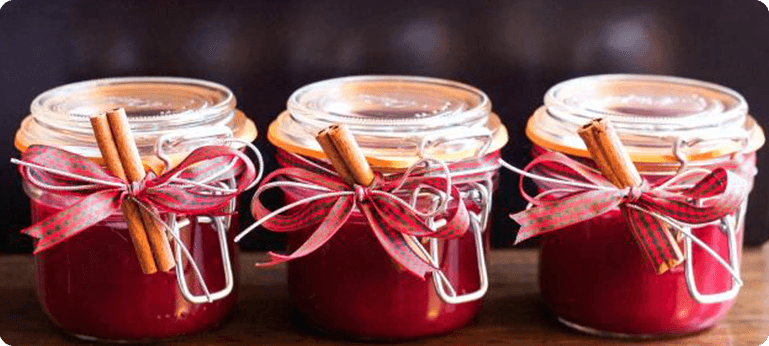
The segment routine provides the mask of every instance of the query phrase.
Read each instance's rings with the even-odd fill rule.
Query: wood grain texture
[[[404,345],[636,345],[761,345],[769,335],[769,246],[746,249],[743,258],[743,277],[745,284],[734,306],[725,319],[711,329],[697,334],[681,337],[639,342],[604,339],[581,334],[559,324],[546,312],[539,300],[537,281],[537,250],[496,250],[491,252],[490,271],[491,287],[478,318],[468,326],[447,335],[399,344]],[[286,289],[285,266],[255,269],[252,263],[266,259],[265,253],[244,253],[241,257],[241,282],[237,309],[219,328],[197,335],[170,341],[165,345],[290,345],[297,344],[320,345],[358,344],[363,343],[332,338],[309,329],[301,324],[292,314]],[[4,303],[0,305],[0,338],[10,345],[86,345],[60,332],[49,321],[36,300],[32,257],[28,255],[7,255],[0,257],[0,290]]]

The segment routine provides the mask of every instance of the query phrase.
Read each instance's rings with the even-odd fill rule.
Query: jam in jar
[[[643,178],[652,186],[693,169],[708,171],[721,167],[735,173],[751,186],[756,172],[755,152],[764,142],[763,131],[748,114],[745,99],[735,91],[709,83],[681,78],[643,75],[601,75],[578,78],[557,84],[546,93],[544,106],[537,110],[529,120],[526,133],[535,145],[532,155],[536,157],[550,151],[561,152],[589,166],[594,165],[576,130],[593,118],[608,118],[613,123],[622,142]],[[656,273],[633,236],[629,225],[618,208],[601,215],[543,235],[540,255],[539,282],[543,301],[560,321],[570,327],[593,334],[618,337],[650,337],[691,333],[713,326],[732,306],[739,287],[731,272],[701,247],[685,236],[678,242],[684,253],[684,262],[661,274]],[[743,202],[734,214],[717,221],[692,225],[690,231],[738,274],[747,202]],[[548,187],[535,181],[541,190]]]
[[[279,148],[278,160],[284,167],[301,166],[309,162],[320,167],[331,167],[315,138],[317,132],[333,124],[345,124],[351,131],[372,168],[386,177],[401,174],[421,158],[430,157],[443,161],[448,167],[453,185],[461,191],[462,199],[470,212],[470,227],[462,237],[449,239],[423,238],[417,240],[430,252],[441,271],[419,277],[401,267],[385,250],[360,211],[355,209],[337,233],[315,251],[303,257],[288,262],[288,289],[295,308],[311,326],[325,332],[356,339],[393,340],[412,339],[449,332],[468,324],[478,312],[488,285],[485,262],[491,195],[496,185],[499,150],[507,141],[507,132],[491,109],[489,98],[477,89],[455,82],[437,79],[405,76],[360,76],[334,79],[311,84],[296,91],[288,100],[288,108],[269,126],[268,139]],[[288,253],[300,247],[317,228],[316,224],[288,233]],[[296,188],[284,188],[284,206],[312,195],[315,191]]]
[[[188,215],[182,216],[160,215],[167,220],[173,217],[174,230],[182,244],[172,241],[176,265],[171,271],[143,274],[122,213],[116,213],[66,240],[35,254],[35,265],[38,295],[43,308],[54,324],[67,333],[86,340],[125,342],[161,339],[203,331],[220,323],[234,306],[237,296],[237,250],[231,241],[237,229],[236,218],[227,216]],[[30,115],[23,121],[15,139],[16,147],[23,152],[30,146],[39,144],[64,149],[101,163],[101,156],[89,123],[89,115],[119,107],[125,108],[144,165],[159,174],[168,166],[175,166],[195,148],[229,139],[250,142],[256,137],[255,126],[235,106],[235,98],[229,89],[216,83],[183,78],[135,77],[94,80],[65,85],[45,92],[33,101]],[[24,188],[30,200],[33,224],[74,204],[78,200],[67,195],[43,190],[25,181]],[[209,291],[207,296],[188,259],[180,251],[182,245],[188,250]],[[234,213],[236,201],[232,201],[228,208]]]

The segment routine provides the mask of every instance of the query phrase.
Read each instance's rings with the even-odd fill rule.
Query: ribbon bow
[[[29,147],[22,155],[22,160],[11,159],[19,166],[22,177],[29,183],[42,190],[63,197],[71,206],[21,231],[39,240],[34,253],[39,253],[67,239],[119,211],[123,201],[127,198],[135,199],[141,207],[149,209],[157,219],[158,212],[168,212],[186,215],[203,214],[224,214],[224,209],[230,200],[256,182],[255,164],[241,151],[225,146],[207,146],[196,149],[175,168],[157,177],[150,173],[142,182],[128,183],[114,176],[99,165],[82,156],[49,146],[35,145]],[[221,188],[219,183],[235,179],[236,188]]]
[[[427,159],[417,163],[402,176],[390,180],[377,173],[373,184],[369,187],[346,185],[339,176],[324,169],[310,170],[297,167],[280,168],[267,176],[255,193],[252,202],[252,214],[259,220],[236,237],[236,242],[260,224],[274,232],[288,232],[297,231],[318,224],[317,228],[303,245],[287,256],[269,252],[270,261],[258,265],[273,265],[308,255],[326,243],[348,219],[356,208],[361,212],[377,238],[388,254],[408,271],[422,279],[429,272],[439,270],[433,264],[413,250],[406,241],[408,236],[441,238],[445,239],[461,237],[469,227],[469,216],[458,189],[452,184],[445,165],[446,177],[417,175],[413,174],[414,168],[431,159]],[[273,187],[311,195],[273,211],[262,205],[259,195]],[[396,194],[407,193],[416,189],[437,192],[441,202],[439,207],[424,212],[415,208],[416,200],[410,204]],[[440,214],[447,224],[433,229],[424,220]],[[449,207],[449,200],[455,202]]]
[[[646,182],[639,187],[622,189],[615,187],[600,173],[560,153],[547,153],[536,158],[521,171],[504,164],[508,168],[521,173],[521,184],[525,175],[535,180],[544,191],[534,198],[526,194],[521,185],[521,193],[533,207],[510,216],[522,226],[516,238],[517,242],[593,218],[620,206],[631,227],[634,236],[650,263],[657,268],[662,264],[672,263],[681,253],[677,243],[669,241],[663,235],[665,224],[670,224],[678,228],[716,221],[736,211],[747,194],[747,181],[723,168],[717,168],[709,172],[699,169],[685,172],[661,183],[653,184]],[[543,175],[531,174],[532,170]]]

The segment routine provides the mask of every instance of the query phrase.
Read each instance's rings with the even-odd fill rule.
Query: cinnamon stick
[[[596,131],[595,129],[583,127],[578,132],[589,151],[592,159],[596,164],[604,176],[614,185],[620,187],[624,185],[617,177],[611,169],[611,165],[607,161],[606,156],[603,152],[602,145],[596,141],[596,133],[590,131]],[[610,135],[609,137],[615,137]]]
[[[107,118],[115,145],[128,181],[131,182],[141,181],[146,175],[142,161],[130,129],[130,125],[126,114],[123,108],[119,108],[106,113]],[[164,228],[147,210],[140,210],[140,214],[159,270],[166,272],[173,268],[175,264],[173,256],[167,236]]]
[[[345,161],[337,150],[329,137],[328,128],[325,128],[317,133],[316,139],[330,162],[337,173],[344,182],[350,186],[356,183],[356,182],[346,165]]]
[[[132,201],[127,200],[120,206],[133,243],[141,269],[144,274],[152,274],[158,271],[152,253],[144,226],[141,219],[139,207]],[[106,114],[103,113],[96,116],[91,117],[90,120],[96,140],[102,156],[109,170],[117,177],[125,181],[127,181],[119,155],[112,136]]]
[[[593,159],[596,163],[603,174],[612,181],[617,186],[623,188],[634,186],[639,186],[643,181],[629,155],[624,149],[614,128],[607,119],[595,119],[590,122],[578,130],[578,133],[585,143]]]
[[[349,129],[343,124],[334,124],[320,131],[316,137],[324,152],[334,168],[343,179],[349,179],[354,183],[367,187],[373,183],[374,177],[374,173]],[[404,241],[416,255],[426,262],[430,261],[417,245],[414,239],[408,236],[403,236]]]
[[[636,187],[641,185],[643,181],[632,160],[622,145],[618,135],[608,119],[594,119],[577,131],[585,143],[592,158],[604,176],[619,188]],[[673,246],[676,258],[661,264],[656,270],[660,274],[681,263],[685,259],[678,246]],[[672,235],[668,225],[663,223],[663,237],[671,244],[677,244],[676,238]]]
[[[328,127],[326,130],[328,137],[343,160],[348,170],[357,184],[364,186],[370,186],[374,179],[374,174],[361,150],[349,129],[343,124],[336,124]]]

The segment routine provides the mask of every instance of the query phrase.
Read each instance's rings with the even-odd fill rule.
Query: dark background
[[[545,0],[485,1],[431,1],[418,4],[404,1],[167,1],[49,1],[13,0],[0,8],[0,139],[0,156],[5,160],[18,154],[13,146],[13,136],[34,97],[49,88],[76,81],[113,76],[168,75],[208,79],[229,86],[238,98],[239,108],[254,120],[263,134],[269,122],[283,109],[290,92],[308,83],[334,77],[359,74],[400,74],[432,76],[462,81],[486,91],[509,130],[511,141],[503,151],[504,158],[519,166],[525,164],[530,145],[523,132],[526,118],[541,104],[544,93],[554,83],[577,76],[604,73],[647,73],[673,75],[710,81],[736,89],[746,97],[752,113],[765,129],[769,124],[769,10],[757,0],[681,1],[569,1]],[[29,251],[32,245],[18,231],[29,224],[29,208],[14,168],[7,162],[0,165],[1,190],[0,251]],[[759,151],[760,174],[750,199],[745,243],[758,245],[769,238],[768,183],[763,172],[769,171],[765,152]],[[517,227],[504,215],[525,207],[515,188],[515,175],[504,172],[498,204],[504,204],[495,219],[494,245],[509,247]],[[245,247],[260,248],[274,242],[272,237],[261,232],[247,240]],[[256,142],[269,159],[267,169],[274,169],[273,149],[262,135]]]

